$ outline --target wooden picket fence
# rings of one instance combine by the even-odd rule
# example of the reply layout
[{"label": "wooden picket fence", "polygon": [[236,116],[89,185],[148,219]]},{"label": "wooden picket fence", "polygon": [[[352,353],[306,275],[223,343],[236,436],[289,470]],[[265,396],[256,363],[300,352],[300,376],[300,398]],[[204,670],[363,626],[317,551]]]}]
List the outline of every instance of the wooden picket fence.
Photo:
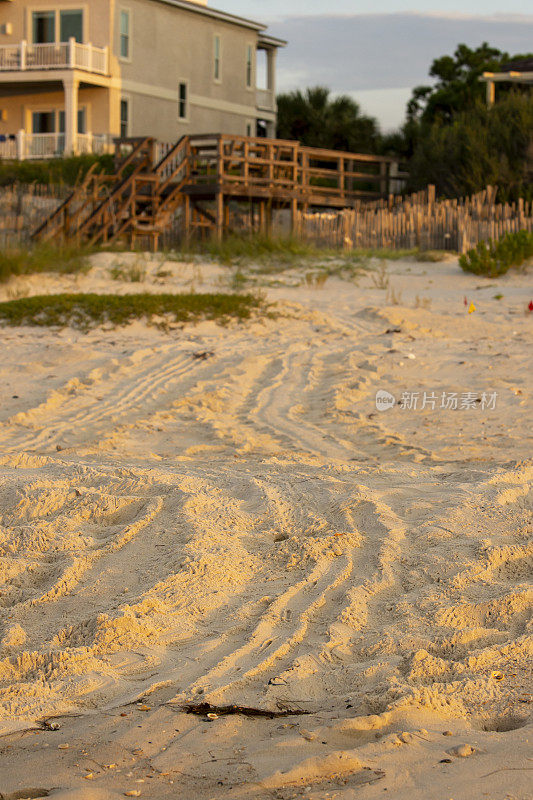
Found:
[{"label": "wooden picket fence", "polygon": [[[430,186],[425,190],[409,196],[392,195],[387,199],[371,201],[356,200],[351,208],[318,212],[297,210],[294,229],[294,234],[301,239],[317,245],[336,249],[346,248],[446,250],[464,253],[479,242],[498,238],[506,233],[522,230],[533,231],[533,203],[522,200],[511,203],[496,203],[496,189],[491,187],[469,198],[445,200],[436,200],[434,187]],[[42,184],[0,186],[0,249],[29,243],[31,234],[68,195],[71,190],[67,186]],[[162,245],[179,246],[183,236],[181,219],[172,219],[163,233]]]},{"label": "wooden picket fence", "polygon": [[434,187],[430,186],[425,190],[406,197],[392,196],[385,200],[356,203],[353,208],[323,213],[298,212],[295,233],[299,238],[323,247],[353,249],[351,248],[445,250],[464,253],[479,242],[498,238],[507,233],[533,229],[533,203],[521,200],[511,203],[496,203],[496,187],[490,187],[469,198],[445,200],[436,200]]},{"label": "wooden picket fence", "polygon": [[28,243],[32,231],[47,218],[71,191],[69,187],[51,184],[14,184],[0,188],[0,248],[4,249],[10,247]]}]

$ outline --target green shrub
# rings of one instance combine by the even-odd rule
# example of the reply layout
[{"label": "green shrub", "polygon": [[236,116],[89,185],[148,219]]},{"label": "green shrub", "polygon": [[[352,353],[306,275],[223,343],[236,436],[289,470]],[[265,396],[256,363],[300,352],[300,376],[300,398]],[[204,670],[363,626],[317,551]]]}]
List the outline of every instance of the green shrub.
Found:
[{"label": "green shrub", "polygon": [[33,183],[44,184],[55,184],[71,186],[83,178],[92,165],[96,163],[103,172],[111,174],[114,170],[114,160],[112,155],[107,154],[99,156],[87,154],[85,155],[68,157],[39,161],[4,162],[0,164],[0,187],[15,184],[29,184]]},{"label": "green shrub", "polygon": [[506,273],[512,267],[519,267],[533,257],[533,232],[522,231],[507,234],[495,242],[491,240],[487,242],[479,242],[476,247],[461,256],[459,262],[461,268],[465,271],[493,278]]}]

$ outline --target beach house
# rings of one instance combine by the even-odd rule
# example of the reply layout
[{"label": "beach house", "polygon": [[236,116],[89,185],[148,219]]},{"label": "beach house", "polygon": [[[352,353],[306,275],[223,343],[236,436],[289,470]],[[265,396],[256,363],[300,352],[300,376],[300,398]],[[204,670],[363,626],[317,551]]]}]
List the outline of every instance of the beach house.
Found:
[{"label": "beach house", "polygon": [[274,135],[276,122],[276,52],[285,42],[267,34],[265,25],[208,7],[204,0],[0,0],[0,158],[45,158],[66,153],[105,152],[115,137],[151,136],[163,142],[171,142],[186,134],[214,132],[238,135]]}]

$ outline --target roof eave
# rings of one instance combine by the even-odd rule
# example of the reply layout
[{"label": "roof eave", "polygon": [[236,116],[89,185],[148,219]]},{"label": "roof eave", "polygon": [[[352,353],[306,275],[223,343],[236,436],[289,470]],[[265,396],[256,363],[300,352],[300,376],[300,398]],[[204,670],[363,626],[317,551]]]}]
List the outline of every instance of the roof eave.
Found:
[{"label": "roof eave", "polygon": [[225,22],[261,32],[267,29],[266,25],[235,15],[230,14],[226,12],[204,6],[185,0],[154,0],[159,2],[205,16],[221,20]]},{"label": "roof eave", "polygon": [[259,36],[259,44],[272,47],[286,47],[288,43],[287,41],[267,34],[261,33]]}]

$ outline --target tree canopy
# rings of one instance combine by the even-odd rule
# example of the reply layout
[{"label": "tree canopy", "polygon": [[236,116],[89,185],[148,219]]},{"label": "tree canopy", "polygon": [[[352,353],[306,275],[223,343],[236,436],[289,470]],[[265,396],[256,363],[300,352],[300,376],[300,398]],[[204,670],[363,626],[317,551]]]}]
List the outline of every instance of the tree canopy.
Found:
[{"label": "tree canopy", "polygon": [[437,121],[425,126],[418,136],[409,165],[410,189],[422,189],[430,183],[435,185],[439,194],[454,197],[475,193],[490,185],[497,185],[501,199],[533,198],[533,98],[518,92],[512,92],[505,95],[493,106],[488,108],[484,102],[478,101],[469,109],[456,114],[448,125],[442,125]]},{"label": "tree canopy", "polygon": [[[527,55],[516,55],[511,58],[509,54],[491,46],[486,41],[473,50],[465,44],[458,45],[453,56],[443,55],[432,62],[429,75],[437,81],[432,85],[419,86],[414,89],[407,107],[407,118],[416,118],[428,123],[438,120],[442,122],[451,122],[455,114],[466,111],[478,101],[484,100],[485,87],[480,78],[484,72],[493,72],[502,71],[503,66],[511,60],[515,61],[531,57]],[[509,88],[502,84],[501,91],[505,92]]]},{"label": "tree canopy", "polygon": [[279,138],[297,140],[307,146],[342,150],[352,152],[375,152],[378,146],[380,134],[378,124],[374,118],[362,114],[358,103],[346,95],[333,97],[329,89],[318,86],[303,91],[298,90],[279,95],[277,99],[278,105],[278,123],[277,134]]}]

